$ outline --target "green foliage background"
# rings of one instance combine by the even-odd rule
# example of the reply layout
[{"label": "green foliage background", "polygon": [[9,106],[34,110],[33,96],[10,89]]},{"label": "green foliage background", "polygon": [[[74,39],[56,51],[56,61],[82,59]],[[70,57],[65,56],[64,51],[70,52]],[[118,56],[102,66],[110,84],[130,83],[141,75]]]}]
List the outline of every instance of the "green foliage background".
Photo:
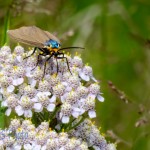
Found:
[{"label": "green foliage background", "polygon": [[[35,25],[45,30],[55,33],[61,39],[63,46],[82,46],[86,48],[85,50],[80,52],[85,63],[89,62],[89,65],[93,67],[94,76],[101,81],[101,91],[106,99],[104,103],[97,103],[96,110],[97,108],[97,115],[96,124],[102,127],[102,132],[106,133],[106,135],[111,142],[118,142],[117,150],[150,150],[150,94],[150,16],[150,0],[83,0],[8,0],[6,1],[0,0],[0,36],[1,46],[6,42],[10,44],[6,35],[6,30],[18,28],[22,26]],[[108,85],[108,81],[112,81],[116,87],[116,91]],[[4,116],[0,115],[0,126],[4,127]],[[107,134],[109,129],[114,133],[112,134]],[[126,103],[124,101],[125,99],[130,102]]]}]

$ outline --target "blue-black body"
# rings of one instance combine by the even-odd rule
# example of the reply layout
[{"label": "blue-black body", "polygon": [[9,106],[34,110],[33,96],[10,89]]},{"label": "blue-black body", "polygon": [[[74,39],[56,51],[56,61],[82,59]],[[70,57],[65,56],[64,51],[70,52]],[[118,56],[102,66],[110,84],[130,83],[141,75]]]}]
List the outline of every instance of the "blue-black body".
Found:
[{"label": "blue-black body", "polygon": [[51,39],[47,41],[46,41],[44,45],[52,48],[53,50],[53,48],[56,49],[60,49],[60,45],[61,47],[60,43],[59,43],[56,41]]}]

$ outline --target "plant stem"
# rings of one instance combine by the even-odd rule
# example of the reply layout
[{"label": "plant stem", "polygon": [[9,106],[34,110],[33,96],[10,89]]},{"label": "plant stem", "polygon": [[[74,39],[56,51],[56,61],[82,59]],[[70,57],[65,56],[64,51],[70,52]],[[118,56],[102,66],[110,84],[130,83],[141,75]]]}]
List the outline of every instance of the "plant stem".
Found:
[{"label": "plant stem", "polygon": [[51,121],[59,110],[60,110],[61,107],[56,107],[56,108],[53,113],[49,116],[50,120]]},{"label": "plant stem", "polygon": [[3,45],[7,43],[8,42],[7,31],[9,29],[10,21],[10,7],[9,7],[6,13],[6,16],[4,20],[4,25],[3,34],[2,38],[3,36],[1,43]]},{"label": "plant stem", "polygon": [[71,118],[69,123],[67,125],[65,129],[70,128],[71,125],[76,119]]},{"label": "plant stem", "polygon": [[86,117],[86,116],[87,115],[83,116],[82,117],[78,123],[66,130],[66,132],[67,132],[75,128],[83,122]]}]

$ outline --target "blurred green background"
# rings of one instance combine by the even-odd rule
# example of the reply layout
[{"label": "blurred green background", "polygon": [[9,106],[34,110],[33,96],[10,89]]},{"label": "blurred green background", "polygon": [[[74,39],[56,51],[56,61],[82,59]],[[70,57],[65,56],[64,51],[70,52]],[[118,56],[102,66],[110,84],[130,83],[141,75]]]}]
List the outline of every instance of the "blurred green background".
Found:
[{"label": "blurred green background", "polygon": [[[104,103],[97,102],[96,111],[97,109],[97,119],[95,120],[97,125],[102,127],[101,131],[105,134],[109,141],[118,143],[117,150],[150,150],[150,71],[150,0],[77,0],[8,0],[6,1],[0,0],[0,35],[1,47],[7,39],[5,31],[8,29],[13,29],[29,25],[35,25],[56,35],[61,39],[63,46],[81,46],[86,48],[81,53],[84,63],[88,63],[93,69],[94,75],[99,81],[100,79],[101,91],[106,99]],[[0,127],[4,126],[3,117],[1,114],[1,118]],[[9,44],[8,39],[6,44]]]}]

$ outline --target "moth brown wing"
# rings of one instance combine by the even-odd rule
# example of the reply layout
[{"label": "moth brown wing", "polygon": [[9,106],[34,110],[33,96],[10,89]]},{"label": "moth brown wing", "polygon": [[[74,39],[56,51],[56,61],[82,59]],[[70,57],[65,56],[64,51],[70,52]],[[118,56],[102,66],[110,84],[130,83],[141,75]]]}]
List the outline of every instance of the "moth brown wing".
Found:
[{"label": "moth brown wing", "polygon": [[38,38],[36,39],[38,40],[44,44],[45,42],[51,39],[57,41],[59,43],[60,43],[59,39],[49,32],[47,31],[45,31],[35,26],[30,27],[33,28],[31,30],[35,32],[32,33],[32,37],[35,33]]},{"label": "moth brown wing", "polygon": [[47,34],[41,29],[35,26],[31,26],[30,29],[31,27],[32,34],[31,32],[32,36],[35,36],[37,41],[41,42],[42,44],[43,42],[43,46],[45,42],[49,40],[49,38]]},{"label": "moth brown wing", "polygon": [[12,35],[10,35],[11,38],[21,43],[25,43],[24,44],[36,47],[38,47],[42,48],[43,46],[43,44],[40,44],[36,42],[25,40],[18,37],[16,37]]},{"label": "moth brown wing", "polygon": [[[29,26],[31,27],[22,27],[18,29],[12,30],[8,30],[8,35],[13,39],[14,39],[19,42],[22,43],[33,46],[37,47],[41,47],[41,49],[44,45],[46,39],[47,41],[48,37],[45,34],[44,30],[42,33],[42,30],[34,26]],[[40,35],[43,33],[45,37],[44,39],[43,36]],[[39,31],[40,33],[40,34],[38,33]]]},{"label": "moth brown wing", "polygon": [[46,31],[44,31],[47,35],[49,38],[50,39],[57,41],[59,44],[60,42],[60,40],[52,34],[50,32]]}]

